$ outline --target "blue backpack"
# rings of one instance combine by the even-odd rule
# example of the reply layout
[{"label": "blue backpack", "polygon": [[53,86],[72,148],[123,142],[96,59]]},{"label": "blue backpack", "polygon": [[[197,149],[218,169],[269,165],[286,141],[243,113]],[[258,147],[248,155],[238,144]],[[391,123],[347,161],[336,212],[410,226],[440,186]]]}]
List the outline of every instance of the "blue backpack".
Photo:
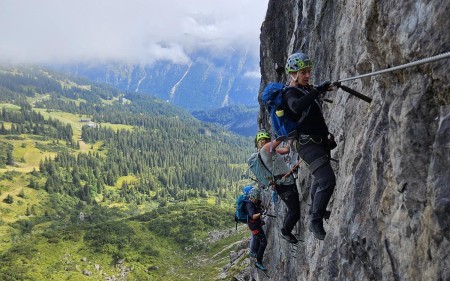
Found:
[{"label": "blue backpack", "polygon": [[248,212],[246,207],[246,203],[249,202],[248,194],[252,187],[253,186],[245,186],[243,190],[244,193],[238,196],[236,202],[235,218],[236,226],[236,230],[238,222],[244,223],[248,223]]},{"label": "blue backpack", "polygon": [[275,137],[286,136],[293,131],[297,129],[298,123],[293,121],[288,118],[284,112],[283,100],[282,99],[283,95],[286,85],[282,83],[274,82],[270,82],[264,89],[261,97],[263,102],[267,109],[270,116],[272,127]]}]

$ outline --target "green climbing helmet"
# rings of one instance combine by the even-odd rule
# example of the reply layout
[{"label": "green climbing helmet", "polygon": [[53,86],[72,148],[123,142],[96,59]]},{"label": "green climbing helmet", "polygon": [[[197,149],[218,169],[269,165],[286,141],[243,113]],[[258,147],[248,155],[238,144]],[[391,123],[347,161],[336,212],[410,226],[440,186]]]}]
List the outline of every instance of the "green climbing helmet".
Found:
[{"label": "green climbing helmet", "polygon": [[302,69],[313,66],[313,62],[312,61],[307,54],[301,53],[294,53],[288,57],[285,68],[286,73],[288,74],[292,72],[296,72]]},{"label": "green climbing helmet", "polygon": [[250,191],[248,196],[249,196],[250,199],[254,199],[259,200],[261,199],[261,192],[259,188],[255,187],[253,187]]},{"label": "green climbing helmet", "polygon": [[264,130],[260,130],[257,134],[255,138],[255,142],[257,143],[262,139],[269,139],[271,138],[269,133],[268,132]]}]

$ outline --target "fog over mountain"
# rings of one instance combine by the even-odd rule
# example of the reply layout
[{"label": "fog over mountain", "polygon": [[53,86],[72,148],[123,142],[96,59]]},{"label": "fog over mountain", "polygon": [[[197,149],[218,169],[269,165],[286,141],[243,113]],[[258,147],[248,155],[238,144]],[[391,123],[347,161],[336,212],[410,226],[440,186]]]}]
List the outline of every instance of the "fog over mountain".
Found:
[{"label": "fog over mountain", "polygon": [[26,0],[19,2],[12,1],[0,3],[0,35],[3,39],[0,48],[0,64],[25,65],[44,65],[53,69],[83,76],[98,82],[105,82],[127,92],[150,94],[190,110],[209,110],[237,104],[256,105],[260,78],[259,59],[259,33],[268,1],[252,0],[236,1],[183,1],[179,0],[161,1],[143,1],[103,0],[92,2],[86,0],[61,2],[54,0],[34,1]]},{"label": "fog over mountain", "polygon": [[251,74],[251,65],[256,63],[254,58],[247,52],[239,50],[230,50],[225,56],[219,56],[206,52],[197,52],[192,55],[192,60],[188,65],[171,63],[164,61],[149,65],[140,65],[120,63],[86,64],[52,65],[54,69],[72,74],[86,77],[93,81],[111,84],[126,92],[139,93],[152,95],[189,110],[204,110],[215,109],[232,105],[257,105],[257,98],[260,79],[257,75]]}]

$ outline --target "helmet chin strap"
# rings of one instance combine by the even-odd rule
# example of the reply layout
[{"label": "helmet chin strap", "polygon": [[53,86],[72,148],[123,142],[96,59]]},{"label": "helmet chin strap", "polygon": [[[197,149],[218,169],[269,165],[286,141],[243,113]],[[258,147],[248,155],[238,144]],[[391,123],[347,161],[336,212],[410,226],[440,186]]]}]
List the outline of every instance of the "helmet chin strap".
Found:
[{"label": "helmet chin strap", "polygon": [[298,72],[296,72],[295,76],[291,74],[290,76],[292,80],[298,83]]}]

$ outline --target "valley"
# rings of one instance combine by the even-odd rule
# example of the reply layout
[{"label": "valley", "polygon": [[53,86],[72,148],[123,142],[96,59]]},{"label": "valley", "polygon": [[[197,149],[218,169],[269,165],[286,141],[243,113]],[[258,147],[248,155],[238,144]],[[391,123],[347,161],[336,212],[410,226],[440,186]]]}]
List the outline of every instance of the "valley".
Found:
[{"label": "valley", "polygon": [[[226,249],[249,234],[245,229],[234,230],[234,200],[241,187],[249,182],[240,176],[246,171],[245,157],[252,153],[252,139],[233,134],[216,125],[200,122],[184,111],[157,99],[138,95],[126,95],[112,88],[79,80],[60,74],[40,70],[18,69],[2,69],[0,77],[0,106],[2,113],[0,120],[0,241],[0,280],[213,280],[218,278],[224,265],[229,262]],[[221,232],[220,239],[209,239],[210,235]]]}]

